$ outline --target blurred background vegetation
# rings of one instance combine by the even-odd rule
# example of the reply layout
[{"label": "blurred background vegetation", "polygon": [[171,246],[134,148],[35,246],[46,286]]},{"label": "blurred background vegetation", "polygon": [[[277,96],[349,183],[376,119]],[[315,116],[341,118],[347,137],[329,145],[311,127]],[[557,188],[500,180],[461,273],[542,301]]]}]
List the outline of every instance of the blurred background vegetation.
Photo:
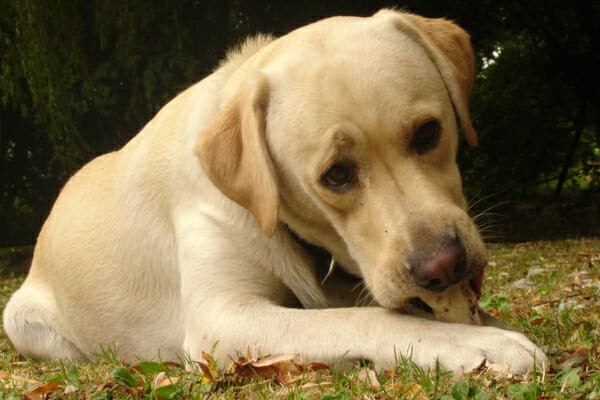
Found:
[{"label": "blurred background vegetation", "polygon": [[259,32],[281,34],[315,19],[337,14],[369,15],[381,7],[400,7],[429,17],[449,17],[470,31],[478,58],[478,73],[472,101],[472,117],[481,139],[479,148],[463,146],[459,158],[468,195],[474,200],[474,214],[495,206],[495,212],[519,216],[515,224],[497,225],[491,230],[506,239],[517,239],[529,228],[541,233],[600,234],[600,206],[599,55],[600,3],[596,1],[520,0],[405,0],[390,1],[368,0],[196,0],[162,1],[151,0],[105,1],[0,0],[0,246],[31,244],[65,180],[87,160],[125,144],[172,96],[212,71],[227,49],[245,36]]}]

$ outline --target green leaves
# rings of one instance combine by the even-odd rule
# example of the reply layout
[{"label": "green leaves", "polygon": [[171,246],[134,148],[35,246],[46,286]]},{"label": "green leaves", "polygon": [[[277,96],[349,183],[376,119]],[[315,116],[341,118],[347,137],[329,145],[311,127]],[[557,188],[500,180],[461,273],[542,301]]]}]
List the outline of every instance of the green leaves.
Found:
[{"label": "green leaves", "polygon": [[480,388],[477,386],[470,384],[465,380],[460,380],[454,383],[450,389],[450,395],[445,395],[440,398],[440,400],[465,400],[469,399],[478,400],[491,400],[496,397],[490,392],[482,392]]},{"label": "green leaves", "polygon": [[111,377],[131,388],[136,388],[143,385],[144,381],[142,377],[138,375],[132,373],[127,369],[123,367],[116,367],[111,373]]}]

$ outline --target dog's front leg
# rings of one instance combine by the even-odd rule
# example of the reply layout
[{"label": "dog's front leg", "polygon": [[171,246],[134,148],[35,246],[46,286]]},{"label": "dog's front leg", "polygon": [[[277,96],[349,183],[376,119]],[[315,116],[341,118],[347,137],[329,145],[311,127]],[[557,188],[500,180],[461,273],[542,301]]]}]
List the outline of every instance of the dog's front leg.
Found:
[{"label": "dog's front leg", "polygon": [[258,347],[263,354],[299,353],[305,361],[324,362],[332,366],[345,365],[361,360],[371,360],[378,368],[393,369],[404,357],[424,368],[434,368],[438,360],[442,367],[457,373],[470,371],[485,362],[507,365],[515,373],[523,373],[532,369],[534,364],[542,365],[545,361],[544,353],[522,334],[491,327],[443,323],[401,314],[378,307],[311,310],[286,308],[275,304],[270,300],[232,292],[229,296],[200,302],[193,309],[187,308],[185,350],[193,360],[201,359],[201,351],[209,351],[216,343],[215,356],[222,362],[228,362],[230,356],[251,346]]},{"label": "dog's front leg", "polygon": [[178,242],[181,285],[181,308],[184,326],[183,351],[193,360],[201,360],[203,351],[210,351],[215,346],[215,357],[225,364],[236,351],[244,351],[249,346],[259,347],[264,354],[299,353],[304,360],[323,362],[333,366],[340,362],[347,363],[363,359],[373,361],[378,368],[393,369],[403,356],[424,368],[433,368],[438,361],[444,368],[457,372],[468,371],[478,366],[484,361],[508,365],[515,373],[523,373],[546,360],[543,352],[522,334],[493,327],[444,323],[407,315],[379,307],[359,307],[312,309],[291,308],[292,291],[280,276],[284,271],[277,272],[272,266],[276,259],[267,255],[271,251],[278,251],[284,258],[286,252],[270,248],[251,235],[231,235],[219,229],[212,233],[183,231]]}]

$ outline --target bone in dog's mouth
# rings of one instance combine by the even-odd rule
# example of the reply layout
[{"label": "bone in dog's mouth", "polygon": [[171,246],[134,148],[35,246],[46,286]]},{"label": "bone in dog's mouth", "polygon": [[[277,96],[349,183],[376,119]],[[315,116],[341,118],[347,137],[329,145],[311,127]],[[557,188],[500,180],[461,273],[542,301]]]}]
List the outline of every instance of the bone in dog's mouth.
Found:
[{"label": "bone in dog's mouth", "polygon": [[409,299],[406,306],[402,308],[402,311],[415,315],[447,322],[481,325],[482,324],[477,294],[469,281],[463,281],[441,292],[426,294]]}]

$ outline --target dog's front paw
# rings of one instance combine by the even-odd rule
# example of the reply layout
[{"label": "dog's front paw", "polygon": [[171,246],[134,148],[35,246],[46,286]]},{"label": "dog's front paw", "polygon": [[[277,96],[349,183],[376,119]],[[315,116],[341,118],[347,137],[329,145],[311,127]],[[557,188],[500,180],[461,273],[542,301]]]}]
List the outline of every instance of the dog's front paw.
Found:
[{"label": "dog's front paw", "polygon": [[542,350],[521,333],[492,327],[468,326],[462,326],[461,332],[457,332],[454,336],[455,342],[447,342],[444,349],[439,355],[439,361],[442,366],[459,374],[469,372],[482,365],[498,364],[506,367],[511,373],[520,374],[525,374],[535,369],[539,370],[546,368],[547,358]]}]

